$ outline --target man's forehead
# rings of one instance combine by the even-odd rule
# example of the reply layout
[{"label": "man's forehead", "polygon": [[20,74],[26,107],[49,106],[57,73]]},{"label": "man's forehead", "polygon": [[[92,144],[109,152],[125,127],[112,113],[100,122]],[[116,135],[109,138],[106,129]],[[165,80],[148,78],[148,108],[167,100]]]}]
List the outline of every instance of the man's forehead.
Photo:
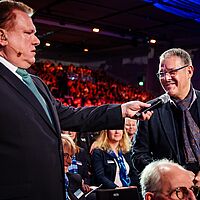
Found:
[{"label": "man's forehead", "polygon": [[26,13],[22,11],[18,10],[14,10],[13,12],[16,16],[14,21],[16,24],[17,25],[24,26],[28,28],[34,29],[35,31],[35,27],[34,25],[31,17]]},{"label": "man's forehead", "polygon": [[164,61],[159,64],[159,69],[175,69],[175,68],[183,66],[184,63],[180,60],[176,60],[173,62],[167,62],[166,60],[162,60]]}]

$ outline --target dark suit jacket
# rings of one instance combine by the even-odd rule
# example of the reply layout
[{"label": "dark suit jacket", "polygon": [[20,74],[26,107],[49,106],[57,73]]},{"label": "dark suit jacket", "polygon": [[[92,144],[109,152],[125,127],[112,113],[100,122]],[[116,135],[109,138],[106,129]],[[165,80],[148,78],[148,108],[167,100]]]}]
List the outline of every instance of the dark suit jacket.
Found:
[{"label": "dark suit jacket", "polygon": [[[92,153],[91,160],[92,158],[92,166],[93,170],[94,182],[97,186],[103,183],[102,188],[113,189],[111,188],[116,188],[117,186],[114,182],[116,173],[116,169],[117,167],[113,157],[107,153],[107,152],[100,149],[94,149]],[[136,173],[136,171],[133,165],[130,152],[123,155],[130,168],[129,175],[129,176],[131,180],[131,185],[133,185],[137,186],[138,184],[138,177]]]},{"label": "dark suit jacket", "polygon": [[[82,178],[80,174],[75,174],[67,172],[69,173],[66,174],[69,180],[68,193],[71,200],[95,200],[96,198],[95,192],[93,192],[86,197],[85,198],[85,194],[83,194],[84,193],[82,189]],[[79,198],[77,198],[77,196],[75,194],[78,190],[82,192],[82,193],[83,195]]]},{"label": "dark suit jacket", "polygon": [[89,154],[84,150],[86,149],[80,148],[80,150],[77,154],[76,152],[76,158],[78,169],[78,175],[79,173],[86,184],[90,184],[89,175]]},{"label": "dark suit jacket", "polygon": [[33,79],[40,92],[46,101],[50,111],[54,125],[51,124],[42,107],[34,95],[24,83],[4,66],[0,63],[0,139],[0,199],[12,199],[47,200],[65,200],[63,156],[60,138],[61,128],[63,130],[86,131],[94,131],[112,127],[118,129],[123,127],[123,122],[121,114],[121,109],[119,105],[107,105],[97,108],[95,107],[75,109],[71,107],[65,107],[53,98],[46,86],[39,78],[34,76]]},{"label": "dark suit jacket", "polygon": [[[80,174],[75,174],[67,172],[69,173],[66,174],[69,180],[68,193],[71,200],[78,200],[78,199],[75,195],[74,193],[78,190],[80,189],[82,192],[83,194],[82,187],[82,176],[81,178]],[[84,195],[79,199],[82,200],[86,199]]]},{"label": "dark suit jacket", "polygon": [[[174,117],[171,109],[170,102],[164,104],[160,107],[154,110],[152,117],[147,121],[140,121],[139,124],[138,131],[136,135],[133,147],[133,160],[136,168],[141,172],[144,168],[144,167],[155,159],[159,159],[166,158],[171,159],[178,163],[182,165],[183,164],[181,160],[180,153],[180,148],[178,144],[178,141],[176,129],[174,121]],[[197,98],[195,104],[197,105],[198,115],[199,120],[200,118],[200,92],[196,91]]]}]

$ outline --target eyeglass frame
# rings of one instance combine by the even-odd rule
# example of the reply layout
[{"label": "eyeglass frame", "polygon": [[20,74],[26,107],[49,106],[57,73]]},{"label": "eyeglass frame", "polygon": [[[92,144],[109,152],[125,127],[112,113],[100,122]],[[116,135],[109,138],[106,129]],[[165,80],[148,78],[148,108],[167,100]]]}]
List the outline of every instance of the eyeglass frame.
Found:
[{"label": "eyeglass frame", "polygon": [[73,155],[71,156],[70,157],[69,153],[63,153],[64,158],[69,159],[67,158],[71,158],[72,160]]},{"label": "eyeglass frame", "polygon": [[[165,195],[165,196],[169,196],[172,200],[172,197],[171,197],[174,192],[175,192],[176,197],[180,200],[184,200],[188,195],[189,194],[189,190],[191,190],[195,196],[195,197],[199,197],[198,196],[200,192],[200,187],[196,186],[192,186],[189,188],[188,188],[184,186],[180,186],[182,187],[178,187],[174,189],[170,192],[168,193],[170,194],[165,194],[161,192],[157,192],[160,193],[161,193]],[[178,196],[179,192],[181,192],[181,198],[180,196],[179,194]]]},{"label": "eyeglass frame", "polygon": [[[176,76],[176,72],[180,70],[189,66],[190,65],[185,65],[180,67],[167,71],[169,72],[160,72],[156,73],[157,78],[161,79],[165,77],[167,73],[168,74],[171,76],[169,77],[173,77]],[[174,75],[170,74],[174,72],[175,74]]]}]

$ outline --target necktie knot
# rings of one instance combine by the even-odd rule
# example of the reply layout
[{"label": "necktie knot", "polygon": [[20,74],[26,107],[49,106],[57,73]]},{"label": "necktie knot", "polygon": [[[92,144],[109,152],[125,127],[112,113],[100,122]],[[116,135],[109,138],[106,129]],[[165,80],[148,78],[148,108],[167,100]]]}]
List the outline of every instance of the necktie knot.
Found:
[{"label": "necktie knot", "polygon": [[16,70],[16,73],[20,75],[22,78],[26,78],[29,74],[28,73],[25,69],[19,68]]},{"label": "necktie knot", "polygon": [[182,101],[178,103],[177,104],[178,108],[183,111],[188,110],[189,106],[189,103],[187,102]]}]

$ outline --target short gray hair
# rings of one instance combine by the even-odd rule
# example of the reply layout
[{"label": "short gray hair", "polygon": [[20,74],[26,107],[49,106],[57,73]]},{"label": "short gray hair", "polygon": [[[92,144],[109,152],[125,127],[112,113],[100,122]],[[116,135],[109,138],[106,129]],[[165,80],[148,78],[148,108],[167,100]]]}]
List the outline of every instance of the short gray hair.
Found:
[{"label": "short gray hair", "polygon": [[158,192],[162,191],[162,173],[166,171],[166,167],[174,166],[181,167],[179,164],[175,163],[171,160],[166,159],[162,159],[160,160],[154,161],[147,165],[142,172],[140,178],[140,183],[143,199],[145,196],[146,192]]},{"label": "short gray hair", "polygon": [[182,62],[186,65],[192,65],[192,61],[191,57],[188,52],[180,48],[173,48],[171,49],[170,49],[161,54],[160,59],[160,63],[167,58],[171,57],[172,56],[176,56],[181,58]]}]

